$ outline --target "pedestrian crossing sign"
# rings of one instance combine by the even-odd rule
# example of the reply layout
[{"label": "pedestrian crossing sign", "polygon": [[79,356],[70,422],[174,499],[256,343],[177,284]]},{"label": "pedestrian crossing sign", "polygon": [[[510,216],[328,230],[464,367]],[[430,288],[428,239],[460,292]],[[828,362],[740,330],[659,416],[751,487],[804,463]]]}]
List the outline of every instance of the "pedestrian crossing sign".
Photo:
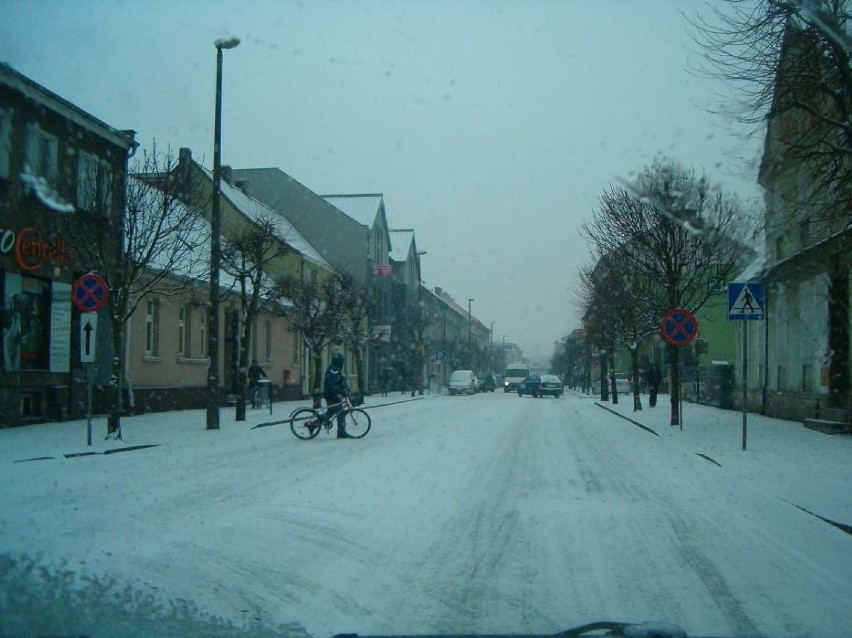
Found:
[{"label": "pedestrian crossing sign", "polygon": [[728,284],[728,320],[763,320],[765,316],[765,293],[763,284],[759,282],[739,282]]}]

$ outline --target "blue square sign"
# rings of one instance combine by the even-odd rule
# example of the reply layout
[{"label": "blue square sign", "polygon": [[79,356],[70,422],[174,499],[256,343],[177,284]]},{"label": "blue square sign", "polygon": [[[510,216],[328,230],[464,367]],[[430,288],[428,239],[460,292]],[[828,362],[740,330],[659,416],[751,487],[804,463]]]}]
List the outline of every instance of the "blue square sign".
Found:
[{"label": "blue square sign", "polygon": [[728,284],[728,320],[763,320],[765,316],[765,293],[763,284],[759,282],[739,282]]}]

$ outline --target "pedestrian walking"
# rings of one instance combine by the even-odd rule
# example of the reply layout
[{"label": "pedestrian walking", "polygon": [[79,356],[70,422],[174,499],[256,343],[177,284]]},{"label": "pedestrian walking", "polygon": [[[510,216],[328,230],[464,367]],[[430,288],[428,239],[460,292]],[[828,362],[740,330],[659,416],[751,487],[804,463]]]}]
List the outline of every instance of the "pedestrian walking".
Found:
[{"label": "pedestrian walking", "polygon": [[655,363],[651,365],[646,374],[646,380],[648,385],[649,395],[649,404],[652,408],[656,406],[658,392],[661,379],[661,373],[658,365]]}]

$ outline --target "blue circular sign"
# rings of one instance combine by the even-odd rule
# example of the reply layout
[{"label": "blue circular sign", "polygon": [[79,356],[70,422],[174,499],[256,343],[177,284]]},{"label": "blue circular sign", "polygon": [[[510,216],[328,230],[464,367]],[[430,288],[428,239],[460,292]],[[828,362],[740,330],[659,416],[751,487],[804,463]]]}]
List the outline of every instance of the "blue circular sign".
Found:
[{"label": "blue circular sign", "polygon": [[667,344],[675,346],[685,346],[689,344],[696,338],[698,331],[698,322],[694,314],[685,309],[679,308],[675,308],[665,313],[662,318],[660,325],[660,329],[661,335]]},{"label": "blue circular sign", "polygon": [[87,273],[76,280],[73,286],[72,295],[72,303],[82,312],[98,312],[105,304],[108,297],[108,286],[104,279],[95,273]]}]

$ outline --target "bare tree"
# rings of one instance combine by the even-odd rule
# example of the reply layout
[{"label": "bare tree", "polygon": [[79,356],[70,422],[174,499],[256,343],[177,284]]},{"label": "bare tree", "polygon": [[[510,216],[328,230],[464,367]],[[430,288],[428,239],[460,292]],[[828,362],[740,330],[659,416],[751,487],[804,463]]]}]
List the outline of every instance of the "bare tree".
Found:
[{"label": "bare tree", "polygon": [[222,269],[234,279],[234,286],[240,306],[238,323],[241,329],[236,350],[237,361],[237,389],[236,420],[241,421],[246,419],[246,392],[249,357],[255,338],[253,331],[255,320],[263,307],[275,293],[277,287],[267,274],[271,265],[290,251],[285,239],[278,234],[278,222],[270,216],[262,216],[246,224],[241,230],[236,230],[223,239],[222,256]]},{"label": "bare tree", "polygon": [[[618,344],[627,348],[631,357],[631,376],[634,411],[642,410],[639,392],[639,347],[643,339],[656,332],[659,321],[659,309],[662,305],[660,286],[644,277],[634,266],[637,256],[632,253],[638,249],[634,243],[629,241],[611,252],[597,255],[595,267],[581,269],[580,275],[584,293],[596,307],[594,315],[605,314],[601,321],[592,321],[595,330],[606,330],[614,344]],[[611,390],[617,403],[616,387],[613,381]]]},{"label": "bare tree", "polygon": [[323,374],[322,363],[322,353],[324,349],[341,338],[341,326],[344,320],[344,310],[346,302],[346,296],[341,289],[338,276],[316,277],[305,279],[296,275],[288,275],[278,279],[275,297],[279,302],[279,310],[302,335],[311,352],[310,386],[315,407],[319,407]]},{"label": "bare tree", "polygon": [[[698,67],[701,72],[726,83],[731,93],[723,98],[722,111],[751,126],[755,134],[763,134],[766,123],[776,119],[782,125],[786,160],[797,164],[833,195],[827,201],[810,192],[811,205],[821,205],[823,216],[829,216],[838,201],[852,201],[852,50],[852,6],[848,0],[760,0],[756,3],[727,0],[722,6],[713,6],[710,15],[689,19],[694,39],[703,51],[703,62]],[[787,204],[792,213],[799,206],[802,193],[795,193]]]},{"label": "bare tree", "polygon": [[[657,318],[673,307],[694,311],[702,307],[709,297],[727,283],[737,267],[750,257],[751,252],[731,239],[743,222],[736,200],[727,198],[717,189],[712,189],[704,178],[696,179],[693,173],[671,160],[659,157],[652,165],[645,168],[630,191],[619,187],[611,188],[601,196],[599,209],[581,229],[598,255],[620,255],[626,266],[647,284],[647,291],[659,290],[658,294],[649,294],[649,299],[657,299]],[[668,346],[668,354],[671,379],[672,425],[678,425],[679,351],[677,346]]]},{"label": "bare tree", "polygon": [[374,330],[374,321],[376,314],[376,305],[370,292],[363,286],[358,284],[350,274],[337,272],[336,277],[338,287],[342,295],[340,334],[355,354],[356,376],[359,394],[364,395],[367,389],[366,378],[366,372],[364,368],[364,353],[369,346],[379,342]]},{"label": "bare tree", "polygon": [[[155,142],[150,152],[144,151],[130,167],[130,175],[124,184],[105,178],[101,170],[82,177],[88,186],[82,189],[86,211],[66,216],[57,216],[64,236],[84,263],[107,281],[110,289],[107,302],[113,345],[113,355],[108,430],[108,435],[120,437],[125,363],[126,324],[142,300],[148,295],[173,296],[184,294],[195,287],[206,275],[208,266],[200,249],[209,242],[209,229],[195,210],[183,203],[192,199],[185,186],[168,174],[178,164],[170,151],[160,152]],[[118,193],[113,187],[124,188],[125,205],[118,229],[109,229],[111,201]],[[116,237],[120,245],[116,258]]]}]

